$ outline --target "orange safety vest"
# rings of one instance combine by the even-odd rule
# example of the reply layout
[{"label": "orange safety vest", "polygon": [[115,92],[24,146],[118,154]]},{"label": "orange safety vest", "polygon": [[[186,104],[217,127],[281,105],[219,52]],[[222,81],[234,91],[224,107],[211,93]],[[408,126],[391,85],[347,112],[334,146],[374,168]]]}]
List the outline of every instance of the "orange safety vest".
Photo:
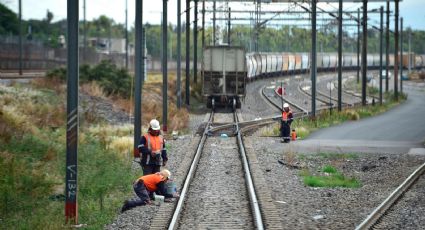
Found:
[{"label": "orange safety vest", "polygon": [[282,114],[282,119],[283,121],[287,121],[288,119],[289,114],[293,112],[289,111],[290,112],[283,111]]},{"label": "orange safety vest", "polygon": [[163,150],[164,139],[163,139],[162,135],[154,136],[152,136],[148,133],[143,136],[145,137],[147,144],[147,148],[152,152],[159,152],[162,150]]},{"label": "orange safety vest", "polygon": [[164,181],[164,177],[158,173],[154,173],[156,174],[151,174],[140,177],[138,180],[143,180],[145,186],[147,190],[151,192],[155,192],[157,189],[157,184],[158,184],[162,181]]}]

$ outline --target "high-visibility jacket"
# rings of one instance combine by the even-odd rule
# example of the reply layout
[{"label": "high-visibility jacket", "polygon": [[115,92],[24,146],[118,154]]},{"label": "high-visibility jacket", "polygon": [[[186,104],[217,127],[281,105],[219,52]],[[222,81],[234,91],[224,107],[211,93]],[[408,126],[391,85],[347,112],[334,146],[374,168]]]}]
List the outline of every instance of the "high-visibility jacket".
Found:
[{"label": "high-visibility jacket", "polygon": [[158,173],[154,173],[156,174],[151,174],[143,176],[139,178],[139,181],[142,180],[146,188],[149,192],[155,192],[158,188],[158,184],[166,180],[165,179],[161,174]]},{"label": "high-visibility jacket", "polygon": [[148,133],[143,136],[145,137],[147,144],[147,148],[152,152],[159,152],[163,150],[164,140],[162,135],[154,136],[152,136]]},{"label": "high-visibility jacket", "polygon": [[290,109],[288,112],[284,111],[282,113],[282,120],[285,121],[292,121],[292,112]]},{"label": "high-visibility jacket", "polygon": [[[138,147],[141,154],[141,164],[144,165],[162,165],[163,163],[168,161],[167,153],[165,147],[165,140],[162,135],[154,136],[148,133],[144,135],[143,135],[141,139],[140,143]],[[153,152],[157,153],[161,153],[161,159],[159,159],[152,155]]]}]

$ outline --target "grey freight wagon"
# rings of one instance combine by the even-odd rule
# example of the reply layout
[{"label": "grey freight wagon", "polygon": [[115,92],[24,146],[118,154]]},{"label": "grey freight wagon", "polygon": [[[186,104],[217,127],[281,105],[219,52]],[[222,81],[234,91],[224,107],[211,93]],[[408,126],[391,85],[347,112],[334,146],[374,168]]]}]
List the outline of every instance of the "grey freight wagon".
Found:
[{"label": "grey freight wagon", "polygon": [[229,106],[235,109],[241,107],[241,99],[245,98],[246,90],[246,80],[247,76],[246,55],[244,48],[235,46],[207,46],[204,50],[202,68],[202,73],[203,95],[207,101],[207,108],[214,108],[218,106]]}]

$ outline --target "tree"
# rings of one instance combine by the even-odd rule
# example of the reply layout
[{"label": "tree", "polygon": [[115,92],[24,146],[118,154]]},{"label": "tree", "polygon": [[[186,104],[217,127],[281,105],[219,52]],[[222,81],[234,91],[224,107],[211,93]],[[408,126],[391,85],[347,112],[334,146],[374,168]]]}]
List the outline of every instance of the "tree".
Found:
[{"label": "tree", "polygon": [[0,34],[4,34],[2,35],[9,34],[15,35],[19,34],[19,21],[18,17],[14,12],[4,5],[5,4],[0,3]]}]

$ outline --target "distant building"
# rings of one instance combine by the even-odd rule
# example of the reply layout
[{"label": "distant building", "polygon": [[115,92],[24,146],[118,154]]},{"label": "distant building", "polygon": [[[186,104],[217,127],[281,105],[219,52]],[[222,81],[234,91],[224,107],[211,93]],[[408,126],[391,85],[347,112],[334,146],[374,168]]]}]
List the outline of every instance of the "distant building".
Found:
[{"label": "distant building", "polygon": [[[88,38],[87,42],[89,47],[94,47],[96,51],[100,53],[111,54],[115,53],[118,54],[125,54],[126,52],[125,46],[126,42],[125,39],[121,38]],[[133,45],[129,44],[128,50],[129,56],[134,55],[134,50]],[[84,45],[81,38],[80,41],[80,47]]]}]

